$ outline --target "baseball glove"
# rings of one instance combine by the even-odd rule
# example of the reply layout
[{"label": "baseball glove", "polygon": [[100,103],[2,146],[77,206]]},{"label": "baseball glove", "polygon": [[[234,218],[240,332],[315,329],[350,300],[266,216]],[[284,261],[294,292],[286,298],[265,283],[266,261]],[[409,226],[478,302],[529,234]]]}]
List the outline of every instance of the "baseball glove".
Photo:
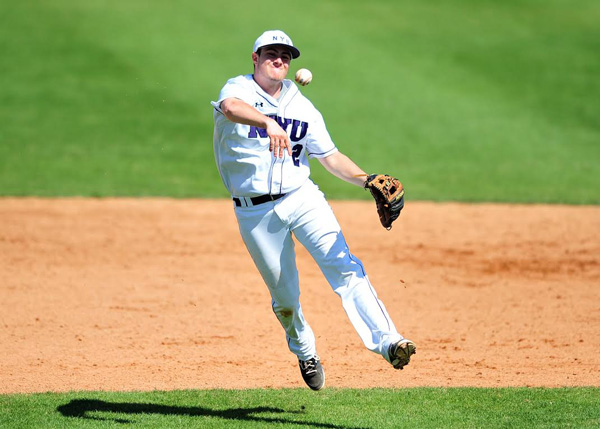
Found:
[{"label": "baseball glove", "polygon": [[399,180],[391,176],[383,174],[372,174],[365,180],[364,188],[369,190],[375,200],[380,221],[383,227],[390,230],[394,221],[399,217],[400,213],[404,206],[404,188]]}]

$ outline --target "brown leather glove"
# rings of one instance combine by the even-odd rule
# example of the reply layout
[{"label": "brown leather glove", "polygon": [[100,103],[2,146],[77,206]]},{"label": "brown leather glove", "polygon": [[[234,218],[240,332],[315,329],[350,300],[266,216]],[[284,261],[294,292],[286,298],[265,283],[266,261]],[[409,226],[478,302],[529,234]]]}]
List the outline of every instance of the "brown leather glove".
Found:
[{"label": "brown leather glove", "polygon": [[404,188],[399,180],[391,176],[383,174],[373,174],[367,177],[364,188],[369,190],[376,202],[377,210],[382,226],[389,230],[392,226],[392,223],[399,217],[400,213],[404,206]]}]

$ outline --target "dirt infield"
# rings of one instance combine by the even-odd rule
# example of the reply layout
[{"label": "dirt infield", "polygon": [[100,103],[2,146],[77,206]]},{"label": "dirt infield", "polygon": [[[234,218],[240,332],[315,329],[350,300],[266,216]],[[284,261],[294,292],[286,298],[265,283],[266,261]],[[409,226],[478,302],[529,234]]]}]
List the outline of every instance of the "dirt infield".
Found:
[{"label": "dirt infield", "polygon": [[[84,390],[136,390],[202,388],[303,387],[294,356],[288,352],[283,333],[271,311],[268,293],[239,237],[230,200],[123,199],[4,199],[0,199],[0,393]],[[303,247],[297,245],[304,312],[313,328],[330,387],[481,386],[600,386],[600,207],[480,205],[409,203],[391,233],[380,228],[372,202],[332,202],[353,253],[363,261],[371,280],[402,334],[416,342],[419,351],[405,371],[395,371],[380,357],[365,349],[346,317],[338,300]]]}]

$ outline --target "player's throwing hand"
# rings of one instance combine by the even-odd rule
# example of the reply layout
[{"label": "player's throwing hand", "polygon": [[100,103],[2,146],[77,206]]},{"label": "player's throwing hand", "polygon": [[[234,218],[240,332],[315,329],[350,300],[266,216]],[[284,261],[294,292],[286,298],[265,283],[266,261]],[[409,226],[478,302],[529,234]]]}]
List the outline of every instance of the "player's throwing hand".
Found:
[{"label": "player's throwing hand", "polygon": [[287,150],[288,155],[292,155],[290,142],[288,134],[281,127],[275,120],[271,120],[268,124],[266,130],[268,135],[270,139],[270,143],[269,150],[274,153],[272,154],[276,157],[282,158],[284,155],[284,150]]}]

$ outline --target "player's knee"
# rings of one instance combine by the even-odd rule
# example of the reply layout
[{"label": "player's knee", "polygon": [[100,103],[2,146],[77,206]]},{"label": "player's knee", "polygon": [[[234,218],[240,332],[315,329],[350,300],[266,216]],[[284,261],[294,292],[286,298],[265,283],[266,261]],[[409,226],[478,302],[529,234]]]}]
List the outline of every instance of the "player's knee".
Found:
[{"label": "player's knee", "polygon": [[300,310],[299,307],[299,303],[278,303],[274,302],[272,307],[273,311],[278,319],[283,322],[294,319]]},{"label": "player's knee", "polygon": [[291,308],[281,308],[275,311],[276,315],[280,318],[288,319],[292,317],[294,313],[294,310]]}]

